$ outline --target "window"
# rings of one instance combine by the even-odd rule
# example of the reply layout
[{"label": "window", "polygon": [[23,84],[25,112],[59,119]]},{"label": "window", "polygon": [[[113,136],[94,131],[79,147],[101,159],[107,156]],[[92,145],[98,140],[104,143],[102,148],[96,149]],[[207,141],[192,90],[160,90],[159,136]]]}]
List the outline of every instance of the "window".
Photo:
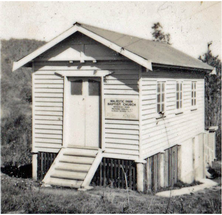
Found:
[{"label": "window", "polygon": [[71,81],[71,95],[82,95],[82,80],[74,80],[76,81]]},{"label": "window", "polygon": [[157,113],[164,112],[165,110],[165,82],[157,82]]},{"label": "window", "polygon": [[100,94],[100,82],[99,81],[91,80],[90,80],[88,81],[89,85],[89,95],[92,96],[99,96]]},{"label": "window", "polygon": [[182,107],[182,97],[183,83],[181,82],[177,82],[176,85],[176,107],[177,109],[181,109]]},{"label": "window", "polygon": [[196,82],[192,82],[191,85],[191,104],[192,106],[196,106]]}]

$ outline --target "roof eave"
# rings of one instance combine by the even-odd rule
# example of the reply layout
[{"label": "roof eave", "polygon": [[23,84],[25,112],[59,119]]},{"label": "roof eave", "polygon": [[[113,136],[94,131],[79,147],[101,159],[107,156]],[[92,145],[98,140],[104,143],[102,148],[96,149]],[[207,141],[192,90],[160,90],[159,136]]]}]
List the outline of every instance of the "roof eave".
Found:
[{"label": "roof eave", "polygon": [[[126,57],[131,60],[148,69],[152,71],[152,66],[157,66],[175,68],[188,69],[201,71],[205,71],[214,74],[214,68],[207,65],[199,68],[197,67],[192,67],[172,65],[161,64],[155,63],[150,60],[136,54],[124,48],[93,32],[85,28],[80,23],[76,22],[72,27],[52,40],[41,47],[35,51],[16,62],[13,63],[13,67],[12,71],[15,71],[21,67],[26,65],[31,62],[37,57],[51,48],[68,37],[70,36],[77,31],[86,35],[109,48]],[[207,68],[205,67],[209,67],[209,69]]]},{"label": "roof eave", "polygon": [[197,71],[202,71],[210,73],[213,73],[215,69],[215,68],[208,65],[208,66],[212,68],[196,67],[189,67],[185,66],[173,65],[166,64],[152,63],[153,67],[171,68],[174,69],[172,68],[179,69],[183,69]]}]

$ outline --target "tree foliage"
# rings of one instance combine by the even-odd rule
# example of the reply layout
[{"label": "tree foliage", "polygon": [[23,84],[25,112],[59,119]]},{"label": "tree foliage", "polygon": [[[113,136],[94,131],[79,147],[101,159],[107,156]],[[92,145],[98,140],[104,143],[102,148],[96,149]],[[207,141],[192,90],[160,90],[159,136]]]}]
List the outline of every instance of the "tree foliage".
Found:
[{"label": "tree foliage", "polygon": [[219,128],[216,134],[216,138],[217,144],[216,146],[217,150],[217,158],[221,160],[221,62],[218,58],[218,56],[214,56],[212,53],[211,48],[212,42],[207,43],[207,52],[205,53],[201,56],[199,56],[199,59],[216,69],[216,74],[213,75],[209,74],[205,76],[205,123],[206,127],[214,126],[218,126]]},{"label": "tree foliage", "polygon": [[165,34],[162,30],[163,28],[159,22],[155,23],[154,23],[152,27],[153,30],[152,35],[154,39],[154,41],[163,42],[168,43],[166,44],[170,44],[170,36],[169,32],[168,34]]},{"label": "tree foliage", "polygon": [[31,111],[31,105],[32,101],[31,96],[31,69],[26,68],[22,68],[17,71],[13,73],[12,70],[12,66],[13,62],[23,57],[45,43],[46,42],[40,41],[24,39],[22,40],[13,39],[8,40],[2,40],[1,60],[2,64],[1,95],[1,128],[2,134],[1,143],[2,161],[2,165],[20,165],[25,164],[31,162],[31,137],[32,129],[31,118],[32,120]]}]

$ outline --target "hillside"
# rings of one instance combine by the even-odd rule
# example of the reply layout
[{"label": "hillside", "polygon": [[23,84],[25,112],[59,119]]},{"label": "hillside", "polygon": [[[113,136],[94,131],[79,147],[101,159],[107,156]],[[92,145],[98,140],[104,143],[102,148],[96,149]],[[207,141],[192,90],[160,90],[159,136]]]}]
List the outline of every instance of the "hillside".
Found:
[{"label": "hillside", "polygon": [[31,94],[31,70],[28,68],[22,68],[17,71],[13,73],[12,70],[13,61],[16,61],[20,59],[33,51],[44,44],[46,42],[33,40],[24,39],[20,40],[16,39],[11,39],[9,40],[2,40],[1,43],[2,47],[1,54],[2,69],[1,80],[1,109],[2,143],[1,149],[2,151],[2,165],[15,165],[24,164],[31,161],[31,156],[30,152],[31,144],[31,105],[32,101]]}]

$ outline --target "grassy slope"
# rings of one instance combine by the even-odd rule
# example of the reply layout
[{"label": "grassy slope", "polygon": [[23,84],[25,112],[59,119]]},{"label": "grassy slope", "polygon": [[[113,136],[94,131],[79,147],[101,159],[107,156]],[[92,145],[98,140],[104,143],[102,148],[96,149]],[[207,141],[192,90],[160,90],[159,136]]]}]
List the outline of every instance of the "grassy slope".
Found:
[{"label": "grassy slope", "polygon": [[129,191],[129,204],[126,190],[105,188],[99,188],[99,187],[87,192],[78,192],[73,189],[51,188],[40,188],[38,184],[28,179],[23,179],[11,178],[5,175],[2,175],[2,197],[1,199],[2,213],[7,213],[11,212],[16,213],[82,213],[99,213],[140,213],[138,214],[147,213],[210,213],[221,213],[221,192],[221,187],[219,186],[190,195],[186,195],[178,197],[166,198],[150,195],[138,193],[134,191]]}]

